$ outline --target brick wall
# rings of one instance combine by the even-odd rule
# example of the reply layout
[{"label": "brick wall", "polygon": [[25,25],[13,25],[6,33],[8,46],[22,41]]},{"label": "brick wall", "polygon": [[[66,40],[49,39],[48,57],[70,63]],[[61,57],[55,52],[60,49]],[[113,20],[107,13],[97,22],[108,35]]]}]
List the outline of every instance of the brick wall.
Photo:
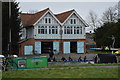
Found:
[{"label": "brick wall", "polygon": [[[34,43],[38,41],[55,41],[53,42],[57,41],[60,42],[62,40],[58,39],[56,40],[54,39],[30,39],[26,41],[19,44],[20,46],[19,51],[19,55],[24,55],[24,46],[27,45],[33,45],[33,48],[35,48]],[[85,53],[86,53],[86,40],[84,39],[63,39],[62,42],[65,41],[84,41],[84,47],[85,45],[84,49]],[[60,54],[63,54],[63,42],[62,45],[61,43],[59,48],[61,48],[58,50],[62,51]]]}]

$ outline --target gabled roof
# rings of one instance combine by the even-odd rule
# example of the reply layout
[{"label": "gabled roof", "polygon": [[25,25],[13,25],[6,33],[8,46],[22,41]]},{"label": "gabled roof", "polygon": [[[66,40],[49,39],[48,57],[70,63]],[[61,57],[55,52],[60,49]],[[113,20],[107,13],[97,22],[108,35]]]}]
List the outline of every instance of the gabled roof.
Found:
[{"label": "gabled roof", "polygon": [[20,16],[23,26],[28,26],[29,22],[28,24],[29,20],[31,20],[31,17],[34,15],[32,14],[22,13]]},{"label": "gabled roof", "polygon": [[[23,26],[26,27],[34,25],[39,19],[43,17],[43,15],[45,15],[48,10],[51,14],[52,14],[55,19],[56,17],[56,19],[59,23],[63,23],[66,22],[67,19],[74,13],[76,13],[77,14],[75,10],[73,10],[75,9],[71,10],[58,14],[53,14],[49,9],[48,7],[47,9],[45,9],[34,14],[24,13],[23,13],[20,15]],[[80,17],[80,18],[85,25],[87,25],[84,20]]]},{"label": "gabled roof", "polygon": [[58,14],[55,15],[62,24],[71,14],[74,10],[69,10],[71,11],[68,11]]},{"label": "gabled roof", "polygon": [[20,15],[21,19],[22,22],[24,26],[31,26],[32,25],[40,18],[50,9],[48,8],[46,9],[41,11],[34,14],[24,13],[23,13]]}]

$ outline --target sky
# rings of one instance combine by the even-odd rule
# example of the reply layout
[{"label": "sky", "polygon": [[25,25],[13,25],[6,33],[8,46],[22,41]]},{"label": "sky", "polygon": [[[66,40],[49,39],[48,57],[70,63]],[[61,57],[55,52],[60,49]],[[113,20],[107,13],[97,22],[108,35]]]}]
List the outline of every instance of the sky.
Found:
[{"label": "sky", "polygon": [[[40,1],[42,2],[38,1],[40,2],[33,1],[35,2],[28,0],[30,1],[22,2],[22,0],[19,4],[20,10],[21,11],[24,13],[31,11],[31,10],[40,11],[47,8],[51,8],[49,9],[55,14],[56,14],[70,10],[75,9],[80,16],[86,21],[88,20],[88,17],[89,11],[93,11],[97,14],[100,19],[104,11],[108,9],[110,7],[112,7],[116,5],[117,3],[116,1],[106,2],[86,2],[88,1],[84,2],[71,2],[73,1],[69,2],[63,2],[65,1],[61,2],[44,2]],[[86,31],[89,31],[90,28],[86,28]]]}]

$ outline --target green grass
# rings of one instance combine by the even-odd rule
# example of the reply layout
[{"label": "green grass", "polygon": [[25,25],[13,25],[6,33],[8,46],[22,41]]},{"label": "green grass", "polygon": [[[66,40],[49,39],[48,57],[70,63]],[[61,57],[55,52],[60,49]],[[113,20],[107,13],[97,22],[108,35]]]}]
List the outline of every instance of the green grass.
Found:
[{"label": "green grass", "polygon": [[89,53],[94,54],[111,54],[111,52],[107,52],[94,50],[90,50]]},{"label": "green grass", "polygon": [[118,68],[83,68],[79,69],[65,69],[63,70],[59,69],[55,69],[53,70],[54,69],[40,70],[23,70],[13,71],[3,72],[3,78],[118,78]]},{"label": "green grass", "polygon": [[[4,77],[2,78],[118,78],[118,73],[120,69],[116,68],[111,68],[113,67],[109,68],[99,68],[101,67],[95,68],[79,68],[77,67],[81,65],[62,65],[64,66],[57,65],[53,65],[55,66],[51,66],[47,67],[50,69],[33,70],[25,70],[9,71],[3,72],[2,76]],[[108,65],[118,65],[116,64],[96,64],[96,66],[99,65],[103,65],[101,66]],[[67,68],[61,69],[57,69],[62,67],[69,67]],[[88,66],[92,66],[89,64],[85,65]],[[70,68],[74,66],[75,67],[74,69]],[[56,69],[51,69],[51,68],[55,68]],[[82,66],[84,66],[83,64]]]}]

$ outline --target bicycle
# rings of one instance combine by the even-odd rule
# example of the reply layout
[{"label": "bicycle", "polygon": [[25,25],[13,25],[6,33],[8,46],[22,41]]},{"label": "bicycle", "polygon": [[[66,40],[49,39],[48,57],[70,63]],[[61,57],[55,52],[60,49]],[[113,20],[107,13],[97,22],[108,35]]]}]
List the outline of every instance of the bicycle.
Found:
[{"label": "bicycle", "polygon": [[18,65],[12,60],[15,58],[11,57],[6,57],[8,58],[3,58],[2,63],[2,70],[5,71],[17,70],[18,69]]}]

